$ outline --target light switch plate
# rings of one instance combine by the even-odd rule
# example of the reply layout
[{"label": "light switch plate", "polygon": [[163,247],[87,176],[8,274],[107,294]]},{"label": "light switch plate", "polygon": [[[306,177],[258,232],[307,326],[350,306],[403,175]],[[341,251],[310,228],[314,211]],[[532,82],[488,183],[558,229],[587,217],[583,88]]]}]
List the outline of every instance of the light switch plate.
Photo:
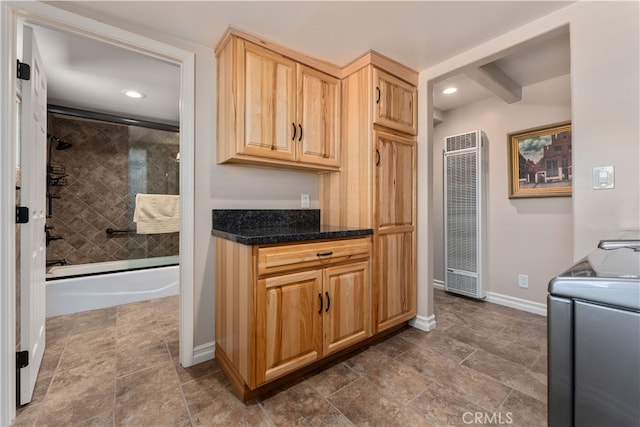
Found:
[{"label": "light switch plate", "polygon": [[304,208],[309,208],[309,194],[301,194],[301,207]]},{"label": "light switch plate", "polygon": [[593,189],[614,189],[614,166],[605,166],[603,167],[593,167]]}]

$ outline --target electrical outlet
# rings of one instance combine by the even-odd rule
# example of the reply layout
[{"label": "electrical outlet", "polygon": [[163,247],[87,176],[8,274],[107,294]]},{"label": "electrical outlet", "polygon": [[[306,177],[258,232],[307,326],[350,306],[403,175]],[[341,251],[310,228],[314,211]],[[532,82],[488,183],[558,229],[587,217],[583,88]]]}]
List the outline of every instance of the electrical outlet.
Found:
[{"label": "electrical outlet", "polygon": [[309,208],[309,194],[301,194],[301,207],[304,208]]},{"label": "electrical outlet", "polygon": [[522,288],[528,288],[528,275],[520,274],[518,276],[518,286]]}]

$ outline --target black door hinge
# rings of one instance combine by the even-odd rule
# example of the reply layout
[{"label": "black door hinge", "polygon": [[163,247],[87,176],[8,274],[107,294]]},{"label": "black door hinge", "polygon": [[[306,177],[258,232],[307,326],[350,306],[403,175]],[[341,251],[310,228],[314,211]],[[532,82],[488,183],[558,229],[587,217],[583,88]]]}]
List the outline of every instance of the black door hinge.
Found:
[{"label": "black door hinge", "polygon": [[29,219],[29,209],[28,207],[20,206],[16,206],[16,223],[19,224],[28,223]]},{"label": "black door hinge", "polygon": [[26,63],[23,63],[18,60],[17,61],[17,78],[23,80],[30,80],[31,75],[30,70],[30,65]]},{"label": "black door hinge", "polygon": [[24,367],[28,366],[29,362],[29,357],[27,349],[26,351],[22,351],[16,352],[16,369],[24,368]]}]

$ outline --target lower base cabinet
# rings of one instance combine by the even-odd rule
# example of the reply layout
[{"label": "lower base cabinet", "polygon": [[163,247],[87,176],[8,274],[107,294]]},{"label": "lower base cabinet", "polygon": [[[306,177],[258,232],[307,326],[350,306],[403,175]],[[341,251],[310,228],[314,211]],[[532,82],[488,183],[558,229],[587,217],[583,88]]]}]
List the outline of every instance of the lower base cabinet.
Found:
[{"label": "lower base cabinet", "polygon": [[372,294],[370,264],[371,238],[362,238],[271,246],[248,246],[216,237],[217,284],[216,289],[216,357],[229,377],[237,391],[247,388],[252,390],[313,363],[331,354],[347,348],[370,337],[372,332],[371,307]]},{"label": "lower base cabinet", "polygon": [[370,336],[369,307],[370,284],[369,275],[369,261],[285,275],[258,280],[256,298],[256,350],[258,354],[256,367],[257,385],[270,381]]}]

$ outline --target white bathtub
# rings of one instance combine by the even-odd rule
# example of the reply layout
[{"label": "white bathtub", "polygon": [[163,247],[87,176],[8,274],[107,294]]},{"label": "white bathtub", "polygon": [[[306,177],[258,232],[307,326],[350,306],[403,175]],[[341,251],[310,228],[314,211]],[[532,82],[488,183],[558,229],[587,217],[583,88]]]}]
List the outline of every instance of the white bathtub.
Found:
[{"label": "white bathtub", "polygon": [[46,316],[51,317],[108,307],[156,298],[175,295],[179,294],[179,265],[165,265],[178,262],[178,256],[134,260],[114,261],[90,264],[52,267],[47,273],[46,290]]}]

